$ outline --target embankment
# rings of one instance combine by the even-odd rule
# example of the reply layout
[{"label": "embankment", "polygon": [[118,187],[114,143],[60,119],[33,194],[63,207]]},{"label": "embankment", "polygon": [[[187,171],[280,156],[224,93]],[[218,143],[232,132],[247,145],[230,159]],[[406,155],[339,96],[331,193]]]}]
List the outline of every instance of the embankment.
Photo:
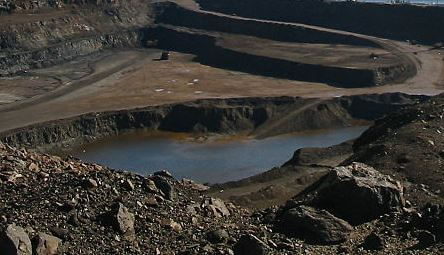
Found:
[{"label": "embankment", "polygon": [[[5,132],[0,135],[1,141],[20,147],[37,148],[41,150],[51,149],[60,146],[85,143],[97,138],[115,135],[124,132],[130,132],[137,129],[185,132],[232,134],[239,132],[249,132],[254,135],[255,130],[271,128],[274,130],[266,135],[275,135],[289,132],[349,126],[359,120],[373,120],[399,108],[426,99],[421,96],[410,96],[397,93],[395,94],[373,95],[365,95],[321,100],[292,97],[260,98],[217,99],[200,100],[186,103],[149,107],[138,109],[99,113],[92,113],[77,117],[33,125]],[[283,117],[291,110],[300,108],[300,112],[282,121]]]},{"label": "embankment", "polygon": [[222,1],[218,0],[197,0],[203,9],[213,11],[253,18],[271,20],[309,24],[353,32],[398,40],[415,40],[422,43],[431,44],[444,41],[444,35],[441,27],[444,22],[444,8],[440,7],[407,5],[398,5],[363,3],[348,1],[342,1],[302,0],[298,1],[290,0],[226,0]]},{"label": "embankment", "polygon": [[41,0],[37,1],[12,1],[8,6],[16,7],[11,13],[0,15],[0,75],[11,75],[26,71],[30,69],[45,67],[68,61],[76,57],[98,52],[103,49],[129,47],[142,47],[145,38],[142,33],[144,28],[153,24],[153,16],[150,4],[140,0],[130,1],[77,1],[65,1],[65,5],[58,1],[52,1]]},{"label": "embankment", "polygon": [[105,49],[132,47],[141,47],[145,37],[143,31],[139,29],[126,31],[113,34],[100,35],[64,42],[48,47],[30,51],[9,53],[2,56],[0,54],[0,76],[14,74],[37,68],[47,67],[66,62],[80,56],[83,56],[99,52]]},{"label": "embankment", "polygon": [[278,41],[305,43],[344,44],[349,45],[371,47],[380,48],[380,45],[370,40],[351,35],[347,35],[312,29],[305,27],[288,24],[255,20],[241,19],[210,13],[186,9],[174,3],[168,2],[154,5],[154,10],[156,14],[156,23],[168,24],[181,27],[185,27],[211,31],[215,31],[233,34],[237,34],[248,35]]},{"label": "embankment", "polygon": [[392,82],[398,82],[406,79],[416,74],[416,72],[410,72],[409,63],[402,63],[398,65],[373,69],[363,69],[321,65],[322,64],[310,64],[265,56],[260,56],[225,48],[219,44],[216,36],[201,30],[190,30],[186,28],[180,28],[168,26],[159,26],[157,27],[148,29],[147,38],[156,38],[158,47],[163,49],[189,53],[197,56],[194,60],[205,65],[236,71],[246,72],[252,74],[287,79],[311,82],[325,83],[336,87],[349,88],[379,86]]}]

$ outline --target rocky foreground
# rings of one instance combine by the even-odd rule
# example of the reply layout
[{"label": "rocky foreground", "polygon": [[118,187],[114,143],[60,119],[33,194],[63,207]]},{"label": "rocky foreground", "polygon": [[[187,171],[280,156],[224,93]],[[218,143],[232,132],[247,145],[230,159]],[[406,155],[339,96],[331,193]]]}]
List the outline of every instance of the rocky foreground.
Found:
[{"label": "rocky foreground", "polygon": [[109,169],[95,164],[87,164],[72,158],[64,160],[55,156],[32,153],[0,144],[0,151],[0,254],[232,254],[250,255],[271,254],[308,254],[369,253],[392,254],[441,254],[444,248],[440,241],[444,235],[444,222],[439,205],[429,205],[420,209],[412,207],[410,203],[404,199],[403,188],[400,183],[366,165],[358,163],[332,169],[327,175],[283,206],[252,212],[201,194],[206,187],[187,180],[177,181],[167,172],[160,172],[148,177]]}]

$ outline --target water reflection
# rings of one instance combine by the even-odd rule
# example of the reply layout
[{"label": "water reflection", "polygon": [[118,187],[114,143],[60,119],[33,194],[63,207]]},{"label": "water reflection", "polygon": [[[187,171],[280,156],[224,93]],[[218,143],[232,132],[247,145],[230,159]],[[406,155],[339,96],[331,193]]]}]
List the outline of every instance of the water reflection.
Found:
[{"label": "water reflection", "polygon": [[75,156],[89,162],[96,162],[117,169],[127,170],[143,174],[148,174],[161,169],[167,169],[173,173],[176,178],[190,178],[201,182],[218,183],[235,180],[254,175],[280,165],[289,160],[295,150],[304,147],[325,147],[338,144],[344,141],[358,137],[367,127],[350,127],[340,129],[300,134],[283,135],[260,140],[244,138],[240,139],[221,139],[198,142],[188,139],[182,135],[178,134],[159,133],[155,134],[151,133],[123,135],[104,139],[77,149],[71,152]]}]

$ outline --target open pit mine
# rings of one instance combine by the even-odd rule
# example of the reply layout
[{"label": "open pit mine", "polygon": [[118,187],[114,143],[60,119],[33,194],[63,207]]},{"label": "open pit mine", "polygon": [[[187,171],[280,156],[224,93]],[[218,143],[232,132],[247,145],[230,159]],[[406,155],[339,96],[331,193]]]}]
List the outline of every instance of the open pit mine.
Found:
[{"label": "open pit mine", "polygon": [[411,2],[298,0],[0,0],[0,255],[110,254],[189,255],[393,254],[444,254],[444,100],[444,6],[426,1]]}]

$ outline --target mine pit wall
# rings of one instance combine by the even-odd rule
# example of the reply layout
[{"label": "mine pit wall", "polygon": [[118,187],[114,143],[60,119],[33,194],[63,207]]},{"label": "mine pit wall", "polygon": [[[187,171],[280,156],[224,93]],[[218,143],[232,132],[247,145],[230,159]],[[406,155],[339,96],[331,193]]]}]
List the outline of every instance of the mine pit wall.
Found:
[{"label": "mine pit wall", "polygon": [[159,23],[191,28],[235,34],[247,35],[279,41],[289,42],[308,43],[341,44],[379,48],[381,46],[372,41],[353,36],[327,32],[285,24],[238,19],[185,9],[174,3],[168,2],[164,3],[155,4],[153,8],[156,15],[156,22]]},{"label": "mine pit wall", "polygon": [[30,69],[47,67],[66,62],[80,56],[83,56],[95,53],[105,49],[115,48],[136,47],[142,47],[143,43],[145,40],[144,30],[135,30],[133,31],[124,31],[116,34],[100,35],[94,37],[65,42],[57,45],[42,49],[31,51],[9,54],[5,56],[0,56],[0,76],[3,76],[15,74],[26,71]]},{"label": "mine pit wall", "polygon": [[398,5],[363,3],[348,1],[343,1],[337,2],[333,1],[311,0],[197,0],[202,9],[213,11],[253,18],[262,19],[309,24],[386,38],[398,40],[415,40],[422,43],[431,45],[435,43],[444,41],[444,34],[442,31],[442,24],[444,24],[444,7],[431,7],[408,5]]},{"label": "mine pit wall", "polygon": [[195,61],[205,65],[236,71],[240,71],[257,75],[311,82],[325,83],[332,86],[345,88],[366,87],[383,85],[388,83],[402,81],[415,75],[416,68],[408,72],[410,67],[404,63],[388,67],[373,69],[365,69],[347,68],[309,64],[294,62],[287,60],[262,56],[254,55],[224,48],[217,43],[217,38],[210,35],[167,26],[159,26],[147,30],[147,38],[156,38],[157,42],[157,47],[167,50],[177,51],[196,55]]},{"label": "mine pit wall", "polygon": [[[283,41],[338,43],[376,47],[380,46],[370,41],[360,38],[278,24],[234,19],[184,9],[172,3],[159,3],[146,8],[148,14],[142,15],[145,10],[133,10],[134,6],[123,9],[118,16],[110,16],[106,12],[115,9],[93,9],[100,19],[107,20],[105,30],[110,32],[101,32],[78,15],[71,16],[67,15],[42,21],[0,26],[0,76],[19,74],[31,69],[53,66],[79,57],[99,52],[103,49],[145,47],[148,41],[158,40],[160,48],[195,54],[197,55],[196,60],[207,65],[255,74],[281,78],[324,83],[340,87],[366,87],[384,84],[395,81],[401,81],[415,74],[402,72],[404,65],[372,70],[368,69],[352,69],[305,64],[278,59],[247,54],[224,48],[218,45],[215,38],[207,35],[200,35],[196,33],[180,32],[176,29],[152,28],[152,19],[156,16],[157,22],[163,22],[174,25],[180,25],[204,29],[246,34]],[[75,3],[99,5],[109,5],[108,1],[67,1],[64,3]],[[33,9],[32,1],[15,1]],[[139,21],[134,24],[129,23],[127,17],[132,15]],[[133,0],[125,4],[135,3],[147,5],[151,4],[138,0]],[[46,8],[45,1],[38,1],[38,6]],[[114,6],[118,1],[112,1]]]},{"label": "mine pit wall", "polygon": [[[112,136],[137,130],[157,130],[178,132],[232,134],[250,132],[270,124],[274,131],[271,135],[275,135],[298,131],[345,127],[353,124],[358,120],[373,120],[402,107],[426,99],[422,96],[412,96],[397,93],[393,94],[356,96],[330,99],[318,103],[314,103],[318,99],[306,99],[294,97],[261,98],[217,99],[200,100],[186,103],[148,107],[140,109],[88,114],[77,117],[37,124],[5,132],[0,134],[0,140],[11,145],[46,151],[52,151],[73,145],[77,145],[90,142],[101,137]],[[313,104],[299,114],[276,126],[273,120],[281,120],[290,109],[301,108],[309,104]]]},{"label": "mine pit wall", "polygon": [[[0,20],[0,76],[13,75],[34,68],[46,67],[68,61],[76,57],[98,52],[104,49],[132,47],[143,47],[146,38],[143,34],[144,28],[153,25],[154,16],[152,12],[151,3],[144,0],[131,0],[127,1],[115,0],[87,0],[57,1],[41,0],[31,1],[22,1],[8,1],[16,6],[12,14],[7,14],[4,25]],[[27,14],[32,12],[32,16]],[[0,0],[0,9],[2,4]],[[15,22],[8,23],[11,20]]]}]

